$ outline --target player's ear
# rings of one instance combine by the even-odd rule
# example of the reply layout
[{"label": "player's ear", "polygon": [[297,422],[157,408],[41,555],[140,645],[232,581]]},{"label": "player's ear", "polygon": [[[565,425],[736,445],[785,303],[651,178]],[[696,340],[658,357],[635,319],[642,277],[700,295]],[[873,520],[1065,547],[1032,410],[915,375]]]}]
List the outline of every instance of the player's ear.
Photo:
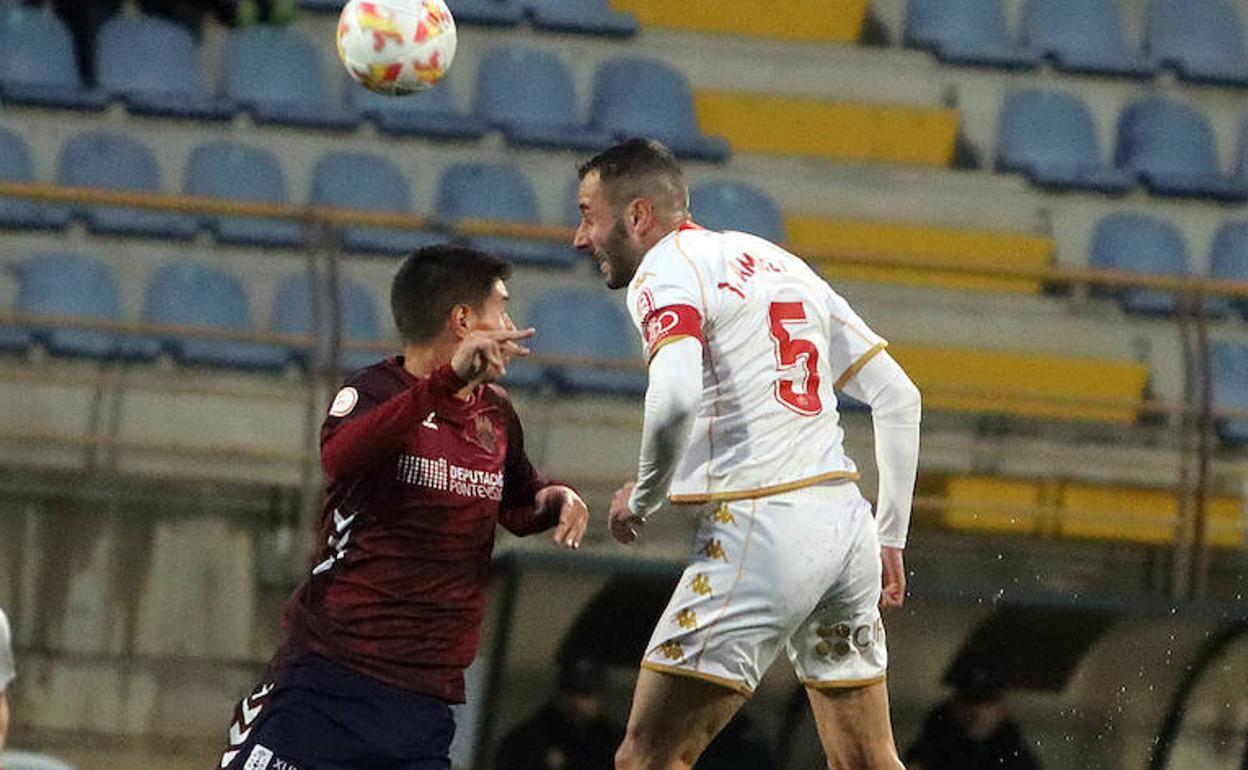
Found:
[{"label": "player's ear", "polygon": [[467,336],[472,330],[474,315],[472,308],[465,304],[461,304],[454,305],[451,310],[448,319],[448,325],[457,338],[461,339]]}]

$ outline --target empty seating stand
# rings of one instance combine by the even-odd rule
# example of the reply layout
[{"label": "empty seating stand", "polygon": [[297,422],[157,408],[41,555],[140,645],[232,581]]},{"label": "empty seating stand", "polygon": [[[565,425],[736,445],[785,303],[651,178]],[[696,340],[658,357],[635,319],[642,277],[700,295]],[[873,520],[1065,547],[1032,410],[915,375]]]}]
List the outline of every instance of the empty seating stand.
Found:
[{"label": "empty seating stand", "polygon": [[607,132],[590,128],[583,120],[570,70],[558,56],[544,51],[520,47],[495,49],[479,64],[475,114],[479,119],[502,131],[508,142],[515,145],[590,150],[602,149],[612,143],[612,136]]},{"label": "empty seating stand", "polygon": [[1216,429],[1220,439],[1226,446],[1241,447],[1248,446],[1248,416],[1242,413],[1248,411],[1248,345],[1223,342],[1215,345],[1212,350],[1213,402],[1215,410],[1234,410],[1240,414],[1219,417],[1216,422]]},{"label": "empty seating stand", "polygon": [[[331,328],[330,323],[331,303],[327,301],[330,294],[312,292],[306,274],[297,274],[285,278],[278,288],[273,310],[273,331],[287,334],[312,335],[316,327],[313,320],[319,311],[320,333],[317,340],[325,347],[316,351],[300,348],[291,351],[292,357],[306,365],[323,360],[327,354]],[[382,339],[377,313],[371,294],[363,285],[343,278],[339,287],[338,311],[340,315],[341,342],[374,342]],[[338,358],[339,368],[352,371],[368,366],[382,358],[384,354],[368,350],[352,350],[340,349]],[[313,304],[314,297],[320,310],[314,313]]]},{"label": "empty seating stand", "polygon": [[[22,229],[61,229],[68,225],[73,212],[67,207],[54,207],[41,205],[24,199],[0,199],[0,227]],[[11,182],[32,183],[36,181],[29,149],[26,143],[18,134],[0,128],[0,180]]]},{"label": "empty seating stand", "polygon": [[1205,197],[1228,201],[1241,201],[1248,197],[1248,190],[1238,181],[1224,175],[1219,166],[1212,128],[1203,114],[1189,105],[1166,99],[1151,97],[1131,103],[1119,116],[1115,165],[1136,175],[1155,194],[1185,197]]},{"label": "empty seating stand", "polygon": [[[387,158],[374,154],[333,152],[321,157],[313,171],[312,203],[316,205],[339,208],[407,214],[414,213],[411,191],[406,178]],[[346,250],[370,253],[404,253],[429,244],[434,240],[432,235],[420,231],[359,225],[348,225],[340,228],[341,243]]]},{"label": "empty seating stand", "polygon": [[85,88],[80,78],[73,44],[68,29],[54,16],[40,11],[10,6],[0,7],[0,94],[6,102],[79,110],[102,110],[107,106],[108,97],[99,90]]},{"label": "empty seating stand", "polygon": [[[1190,273],[1186,242],[1181,233],[1170,223],[1141,214],[1119,213],[1109,215],[1099,222],[1094,232],[1089,264],[1096,268],[1153,275],[1182,276]],[[1119,298],[1124,309],[1129,312],[1150,315],[1166,315],[1176,313],[1179,298],[1172,292],[1140,288],[1131,288],[1118,291],[1102,292]]]},{"label": "empty seating stand", "polygon": [[1197,82],[1222,83],[1248,86],[1248,63],[1244,60],[1242,22],[1234,6],[1224,0],[1152,0],[1149,9],[1146,35],[1149,54],[1162,65],[1175,69],[1181,78]]},{"label": "empty seating stand", "polygon": [[[196,327],[217,332],[254,332],[249,303],[238,278],[219,269],[190,262],[176,262],[159,267],[153,274],[148,288],[145,318],[149,323],[166,326]],[[288,362],[288,352],[280,346],[248,341],[204,338],[173,333],[161,336],[161,345],[183,364],[219,366],[244,369],[279,370]]]},{"label": "empty seating stand", "polygon": [[1001,0],[908,0],[905,27],[906,45],[931,50],[940,60],[952,63],[1017,68],[1030,68],[1036,64],[1038,57],[1035,51],[1014,41],[1007,32]]},{"label": "empty seating stand", "polygon": [[374,93],[353,81],[348,82],[345,87],[347,109],[373,122],[382,133],[398,136],[425,136],[430,138],[467,140],[478,139],[486,132],[487,126],[485,122],[456,108],[453,97],[457,80],[455,74],[449,74],[434,88],[422,93],[404,98],[397,98]]},{"label": "empty seating stand", "polygon": [[608,0],[526,0],[529,12],[535,26],[549,30],[609,36],[627,37],[637,33],[639,26],[634,14],[614,10]]},{"label": "empty seating stand", "polygon": [[783,217],[774,200],[763,191],[746,184],[731,182],[713,182],[696,186],[690,192],[690,210],[696,222],[710,230],[731,230],[750,233],[779,244],[785,243],[786,231]]},{"label": "empty seating stand", "polygon": [[[289,203],[285,178],[277,159],[266,150],[227,142],[217,142],[199,146],[193,150],[188,161],[184,190],[187,195],[227,199],[242,202],[257,202],[277,204]],[[303,225],[297,221],[241,216],[206,216],[205,220],[219,242],[254,246],[297,247],[303,243]]]},{"label": "empty seating stand", "polygon": [[1103,161],[1097,145],[1095,128],[1086,106],[1076,96],[1056,91],[1027,90],[1007,94],[1002,111],[999,130],[997,170],[1009,172],[1023,172],[1035,186],[1059,189],[1081,189],[1113,194],[1124,193],[1136,185],[1132,173],[1110,167]]},{"label": "empty seating stand", "polygon": [[187,29],[173,21],[148,17],[131,18],[115,17],[104,24],[99,33],[96,72],[100,84],[111,96],[123,100],[130,112],[202,120],[226,120],[234,116],[234,105],[227,100],[211,96],[204,91],[196,43]]},{"label": "empty seating stand", "polygon": [[[1224,223],[1217,232],[1211,250],[1211,277],[1226,280],[1248,282],[1248,222],[1238,221]],[[1235,307],[1248,319],[1248,297],[1239,297],[1221,302],[1225,308]]]},{"label": "empty seating stand", "polygon": [[1155,72],[1155,64],[1129,47],[1125,41],[1118,12],[1113,0],[1027,0],[1024,13],[1023,41],[1043,56],[1051,59],[1059,70],[1073,72],[1141,77],[1151,77]]},{"label": "empty seating stand", "polygon": [[256,122],[325,129],[349,129],[359,124],[359,117],[354,113],[331,103],[321,71],[321,58],[311,44],[293,31],[273,26],[258,26],[232,32],[226,45],[223,64],[224,95],[251,112]]},{"label": "empty seating stand", "polygon": [[622,368],[607,368],[590,364],[557,364],[546,367],[547,376],[563,391],[570,393],[640,395],[646,391],[647,375],[640,367],[642,360],[637,335],[624,309],[608,295],[596,290],[551,290],[534,299],[528,321],[538,332],[530,345],[535,355],[542,355],[604,360],[620,364]]}]

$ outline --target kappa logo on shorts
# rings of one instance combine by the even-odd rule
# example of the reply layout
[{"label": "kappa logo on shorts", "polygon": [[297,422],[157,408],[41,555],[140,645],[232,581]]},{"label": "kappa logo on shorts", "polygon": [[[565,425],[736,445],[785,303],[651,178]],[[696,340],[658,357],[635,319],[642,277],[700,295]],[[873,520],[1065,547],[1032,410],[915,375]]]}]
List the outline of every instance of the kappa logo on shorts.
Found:
[{"label": "kappa logo on shorts", "polygon": [[816,654],[823,656],[831,654],[837,657],[845,657],[855,650],[864,652],[878,640],[883,630],[882,622],[877,620],[875,624],[853,627],[848,623],[838,623],[834,625],[820,624],[815,631],[820,638],[815,647]]}]

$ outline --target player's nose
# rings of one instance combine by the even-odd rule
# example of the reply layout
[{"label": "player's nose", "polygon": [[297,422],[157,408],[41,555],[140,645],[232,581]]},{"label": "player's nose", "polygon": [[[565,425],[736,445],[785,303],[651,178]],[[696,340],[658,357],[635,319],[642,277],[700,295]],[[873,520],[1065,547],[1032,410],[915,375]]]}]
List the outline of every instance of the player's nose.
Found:
[{"label": "player's nose", "polygon": [[578,227],[574,236],[573,247],[578,250],[585,251],[592,251],[592,244],[589,238],[587,228],[583,222]]}]

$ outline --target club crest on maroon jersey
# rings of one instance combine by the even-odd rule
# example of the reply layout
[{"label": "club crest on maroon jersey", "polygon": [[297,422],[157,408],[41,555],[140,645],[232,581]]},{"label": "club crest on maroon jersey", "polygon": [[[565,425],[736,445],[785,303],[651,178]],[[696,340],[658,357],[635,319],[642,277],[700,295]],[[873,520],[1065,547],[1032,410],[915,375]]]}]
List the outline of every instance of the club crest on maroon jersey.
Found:
[{"label": "club crest on maroon jersey", "polygon": [[477,415],[474,421],[474,434],[469,438],[488,452],[492,454],[497,451],[497,438],[493,422],[486,415]]}]

